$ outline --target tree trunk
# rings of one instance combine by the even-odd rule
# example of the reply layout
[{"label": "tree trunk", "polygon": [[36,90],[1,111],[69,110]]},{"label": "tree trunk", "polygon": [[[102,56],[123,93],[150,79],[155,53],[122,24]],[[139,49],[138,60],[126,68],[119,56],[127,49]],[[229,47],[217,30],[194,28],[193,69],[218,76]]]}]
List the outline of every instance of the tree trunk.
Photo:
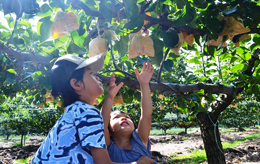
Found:
[{"label": "tree trunk", "polygon": [[167,129],[164,129],[164,135],[166,135],[166,133]]},{"label": "tree trunk", "polygon": [[21,138],[21,147],[23,147],[23,137],[24,135],[22,133]]},{"label": "tree trunk", "polygon": [[23,140],[23,147],[25,145],[26,137],[26,135],[24,135]]},{"label": "tree trunk", "polygon": [[[206,113],[201,112],[197,115],[199,122],[200,128],[205,150],[206,152],[208,164],[225,164],[225,157],[223,153],[223,150],[222,145],[220,140],[220,136],[218,128],[218,126],[214,127],[213,123],[211,121]],[[215,137],[216,135],[216,139]]]}]

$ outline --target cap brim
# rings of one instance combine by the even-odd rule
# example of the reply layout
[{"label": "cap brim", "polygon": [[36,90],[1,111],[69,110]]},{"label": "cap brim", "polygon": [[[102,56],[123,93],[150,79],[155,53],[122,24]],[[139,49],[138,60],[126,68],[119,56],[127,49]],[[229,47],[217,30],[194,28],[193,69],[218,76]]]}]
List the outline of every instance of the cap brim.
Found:
[{"label": "cap brim", "polygon": [[98,54],[100,55],[97,55],[88,59],[87,59],[80,64],[75,70],[77,70],[88,66],[94,73],[96,73],[102,69],[104,64],[104,55],[102,54]]}]

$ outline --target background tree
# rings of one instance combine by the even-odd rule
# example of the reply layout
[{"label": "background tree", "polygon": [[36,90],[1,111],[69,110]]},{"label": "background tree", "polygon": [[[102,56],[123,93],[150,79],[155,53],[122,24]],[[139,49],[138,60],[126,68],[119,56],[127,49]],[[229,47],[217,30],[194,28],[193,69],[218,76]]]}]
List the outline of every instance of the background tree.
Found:
[{"label": "background tree", "polygon": [[232,102],[232,103],[220,116],[220,123],[226,126],[231,127],[237,128],[240,131],[244,131],[244,127],[252,126],[253,124],[254,128],[256,124],[259,123],[260,111],[259,107],[260,103],[256,101],[254,99],[253,101],[254,97],[246,97],[242,98],[239,94],[239,99],[236,100]]},{"label": "background tree", "polygon": [[15,97],[11,98],[9,97],[4,103],[0,105],[0,130],[1,128],[0,134],[7,137],[5,138],[8,140],[11,134],[21,135],[20,144],[22,148],[25,143],[26,136],[29,134],[40,134],[47,135],[48,133],[62,113],[61,108],[53,105],[53,103],[47,101],[45,108],[40,108],[36,105],[31,102],[33,101],[28,101],[27,97],[18,92]]},{"label": "background tree", "polygon": [[[18,92],[28,95],[27,99],[39,104],[45,100],[46,91],[50,90],[49,77],[50,68],[57,57],[68,53],[78,55],[87,58],[97,52],[107,52],[103,72],[99,75],[104,83],[108,83],[111,73],[116,73],[118,82],[123,81],[126,86],[120,91],[125,103],[130,103],[134,100],[138,100],[137,92],[139,85],[134,76],[133,67],[139,67],[145,60],[151,60],[156,69],[151,84],[151,90],[163,93],[169,100],[164,103],[168,106],[178,106],[179,112],[188,112],[190,116],[196,115],[198,120],[209,164],[218,163],[226,163],[220,140],[217,122],[221,113],[229,106],[239,93],[243,92],[248,95],[254,94],[258,101],[259,93],[259,51],[258,46],[260,42],[259,29],[260,3],[255,0],[239,0],[235,1],[223,0],[218,1],[212,0],[161,0],[157,1],[143,0],[54,0],[0,0],[0,9],[4,14],[0,19],[0,57],[1,63],[0,70],[1,90],[0,99],[3,103],[7,97],[13,97]],[[207,106],[202,103],[202,99],[207,102]],[[93,48],[94,43],[99,48]],[[137,55],[148,55],[144,56],[132,57]],[[156,113],[160,108],[155,108]],[[61,12],[73,12],[71,14]],[[102,101],[102,95],[98,101]]]}]

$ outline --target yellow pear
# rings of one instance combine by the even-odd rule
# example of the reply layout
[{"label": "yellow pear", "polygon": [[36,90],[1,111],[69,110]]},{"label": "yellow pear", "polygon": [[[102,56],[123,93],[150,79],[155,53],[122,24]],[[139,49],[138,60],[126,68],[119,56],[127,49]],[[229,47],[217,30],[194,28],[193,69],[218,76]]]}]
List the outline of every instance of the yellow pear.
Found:
[{"label": "yellow pear", "polygon": [[243,22],[243,20],[239,17],[237,17],[237,21],[233,16],[228,16],[226,17],[225,18],[225,22],[224,27],[221,34],[222,36],[227,35],[231,36],[230,37],[230,38],[234,36],[235,35],[246,33],[251,31],[250,30],[249,28],[245,28]]},{"label": "yellow pear", "polygon": [[194,38],[194,35],[192,34],[187,34],[186,32],[182,32],[185,43],[186,42],[191,46],[192,46]]},{"label": "yellow pear", "polygon": [[77,17],[74,13],[70,12],[58,12],[56,15],[55,20],[52,25],[51,30],[51,32],[53,39],[56,39],[60,37],[68,34],[74,31],[79,29],[79,26]]},{"label": "yellow pear", "polygon": [[128,51],[129,49],[129,54],[128,59],[133,58],[138,56],[145,55],[149,56],[154,57],[155,51],[154,53],[153,41],[148,35],[147,33],[139,33],[137,34],[133,34],[129,36],[130,43],[129,46]]},{"label": "yellow pear", "polygon": [[106,40],[100,37],[98,37],[96,38],[91,41],[90,40],[89,47],[89,57],[92,57],[97,55],[102,54],[106,55],[108,51],[107,42]]}]

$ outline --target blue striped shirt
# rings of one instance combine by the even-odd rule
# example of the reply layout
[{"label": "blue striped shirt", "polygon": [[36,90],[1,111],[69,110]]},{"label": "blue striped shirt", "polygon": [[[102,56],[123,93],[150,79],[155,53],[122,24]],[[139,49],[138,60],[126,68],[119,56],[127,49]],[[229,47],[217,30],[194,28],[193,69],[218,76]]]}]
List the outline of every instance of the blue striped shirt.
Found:
[{"label": "blue striped shirt", "polygon": [[104,127],[102,115],[100,113],[96,108],[88,104],[84,103],[80,101],[78,101],[68,106],[67,106],[65,111],[61,118],[59,119],[51,130],[46,138],[36,153],[31,163],[34,164],[52,164],[62,164],[67,163],[74,164],[94,164],[94,161],[91,155],[90,147],[101,148],[106,148],[105,140],[104,135]]}]

